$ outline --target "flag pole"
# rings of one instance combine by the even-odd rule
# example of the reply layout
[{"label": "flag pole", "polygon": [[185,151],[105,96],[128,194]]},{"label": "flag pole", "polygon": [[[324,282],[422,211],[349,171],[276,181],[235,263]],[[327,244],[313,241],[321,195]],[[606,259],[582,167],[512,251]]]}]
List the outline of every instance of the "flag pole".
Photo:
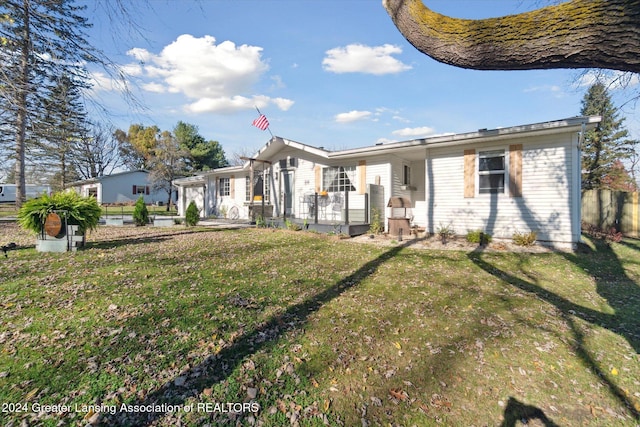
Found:
[{"label": "flag pole", "polygon": [[[267,130],[268,130],[272,138],[274,138],[274,136],[272,132],[271,131],[269,126],[267,126]],[[254,105],[255,108],[260,115],[262,115],[262,114],[256,105]],[[270,123],[269,124],[270,126]]]}]

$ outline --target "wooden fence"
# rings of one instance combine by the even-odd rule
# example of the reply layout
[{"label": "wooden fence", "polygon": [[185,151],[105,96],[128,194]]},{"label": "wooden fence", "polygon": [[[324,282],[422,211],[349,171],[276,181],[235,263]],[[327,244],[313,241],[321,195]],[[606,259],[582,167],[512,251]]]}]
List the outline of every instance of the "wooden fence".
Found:
[{"label": "wooden fence", "polygon": [[634,237],[639,237],[640,225],[639,196],[639,192],[628,192],[605,190],[588,190],[582,192],[582,220],[583,224],[593,225],[603,230],[608,230],[612,227],[615,227],[617,231],[621,231],[624,235]]}]

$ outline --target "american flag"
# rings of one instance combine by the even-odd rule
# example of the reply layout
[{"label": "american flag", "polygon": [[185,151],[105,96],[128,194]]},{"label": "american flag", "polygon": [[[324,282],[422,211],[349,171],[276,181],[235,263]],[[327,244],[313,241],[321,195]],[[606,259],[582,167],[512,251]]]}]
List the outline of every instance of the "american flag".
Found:
[{"label": "american flag", "polygon": [[264,131],[265,130],[269,127],[269,123],[265,115],[261,114],[260,115],[260,116],[253,121],[252,125]]}]

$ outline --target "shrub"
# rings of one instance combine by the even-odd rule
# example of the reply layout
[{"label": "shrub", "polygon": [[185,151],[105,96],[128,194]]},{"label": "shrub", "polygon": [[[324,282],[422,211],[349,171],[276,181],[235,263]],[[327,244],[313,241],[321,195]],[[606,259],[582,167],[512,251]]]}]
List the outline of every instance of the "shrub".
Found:
[{"label": "shrub", "polygon": [[97,226],[102,212],[100,207],[94,197],[82,197],[74,191],[71,190],[55,193],[51,195],[44,194],[40,197],[28,200],[22,206],[18,213],[18,221],[22,228],[38,233],[42,233],[45,220],[48,214],[55,211],[62,217],[66,215],[67,224],[72,225],[79,225],[80,232],[84,233],[89,230],[94,230]]},{"label": "shrub", "polygon": [[517,232],[513,234],[512,239],[514,243],[519,246],[532,246],[536,242],[537,236],[537,232],[531,231],[527,233],[523,233]]},{"label": "shrub", "polygon": [[133,213],[133,219],[136,226],[145,226],[149,221],[149,214],[143,196],[140,196],[136,202],[135,207]]},{"label": "shrub", "polygon": [[381,219],[379,209],[375,208],[372,208],[371,213],[372,219],[371,217],[370,232],[373,234],[381,234],[384,229]]},{"label": "shrub", "polygon": [[480,230],[472,230],[467,232],[466,239],[468,242],[482,245],[486,245],[490,243],[492,239],[491,235]]},{"label": "shrub", "polygon": [[298,224],[293,222],[288,219],[285,219],[285,227],[290,230],[295,231],[299,231],[301,230],[301,226]]},{"label": "shrub", "polygon": [[195,201],[191,201],[189,204],[185,213],[185,222],[187,226],[194,226],[198,223],[200,218],[199,215],[199,210],[196,205]]},{"label": "shrub", "polygon": [[454,237],[455,236],[455,232],[451,225],[444,226],[441,224],[437,230],[437,233],[441,240],[442,244],[446,244],[449,239]]}]

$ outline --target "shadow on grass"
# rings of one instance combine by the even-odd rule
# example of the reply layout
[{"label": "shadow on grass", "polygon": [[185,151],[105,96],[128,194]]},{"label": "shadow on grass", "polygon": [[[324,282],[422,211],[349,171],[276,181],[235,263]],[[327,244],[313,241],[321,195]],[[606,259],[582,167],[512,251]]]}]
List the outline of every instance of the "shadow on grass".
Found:
[{"label": "shadow on grass", "polygon": [[[296,305],[289,307],[284,313],[274,316],[254,329],[245,333],[215,355],[210,355],[200,364],[180,373],[179,377],[187,379],[184,383],[177,387],[175,378],[161,386],[157,391],[129,404],[138,407],[152,405],[183,405],[187,398],[197,396],[207,387],[225,380],[242,361],[246,357],[272,345],[286,332],[303,327],[311,315],[332,300],[358,285],[366,278],[375,273],[380,266],[394,257],[407,246],[411,244],[411,240],[403,244],[393,247],[376,258],[366,263],[353,273],[321,292]],[[131,425],[142,426],[149,425],[166,415],[160,411],[149,413],[119,413],[112,416],[108,414],[101,414],[100,425]]]},{"label": "shadow on grass", "polygon": [[186,229],[169,233],[164,233],[156,235],[151,234],[149,235],[124,236],[120,238],[96,241],[87,243],[84,249],[109,249],[132,245],[152,243],[157,242],[157,243],[166,241],[172,239],[173,237],[191,234],[209,233],[225,231],[225,229],[215,229],[203,228],[191,230]]},{"label": "shadow on grass", "polygon": [[557,427],[558,425],[548,418],[540,408],[525,404],[512,397],[510,397],[507,405],[504,411],[504,420],[500,426],[501,427],[515,427],[518,422],[527,425],[530,421],[537,420],[541,422],[546,427]]},{"label": "shadow on grass", "polygon": [[640,287],[627,276],[621,261],[610,247],[603,242],[596,242],[597,250],[589,253],[561,253],[566,260],[581,268],[584,272],[594,278],[598,294],[602,296],[614,310],[614,314],[607,314],[575,303],[540,286],[535,278],[523,270],[527,280],[521,278],[510,272],[501,269],[483,258],[485,254],[476,251],[468,254],[469,259],[482,269],[498,278],[555,306],[569,326],[574,337],[576,353],[590,369],[606,384],[610,391],[627,409],[634,418],[640,419],[640,412],[634,407],[634,403],[627,395],[599,365],[589,352],[584,339],[584,335],[574,320],[575,317],[607,329],[626,339],[635,352],[640,354],[640,318],[636,313],[635,306],[640,299]]}]

